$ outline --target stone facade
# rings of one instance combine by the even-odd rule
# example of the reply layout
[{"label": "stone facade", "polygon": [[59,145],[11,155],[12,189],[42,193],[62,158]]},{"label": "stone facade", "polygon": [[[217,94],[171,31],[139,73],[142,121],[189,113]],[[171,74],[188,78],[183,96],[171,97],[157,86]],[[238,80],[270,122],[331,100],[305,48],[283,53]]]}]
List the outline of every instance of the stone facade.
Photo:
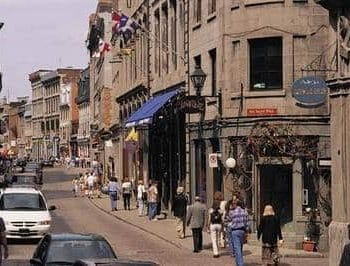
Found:
[{"label": "stone facade", "polygon": [[348,159],[350,150],[349,143],[350,136],[349,131],[348,117],[350,102],[349,103],[350,81],[350,66],[349,62],[350,54],[350,28],[349,24],[350,18],[350,9],[348,1],[342,0],[333,1],[323,0],[318,0],[317,2],[329,10],[329,19],[331,27],[329,29],[329,43],[334,44],[327,49],[326,54],[328,59],[327,70],[327,77],[330,90],[331,124],[331,128],[332,164],[332,221],[329,231],[329,243],[330,247],[329,254],[329,265],[339,265],[344,245],[350,241],[350,201],[349,197],[350,189],[350,179]]},{"label": "stone facade", "polygon": [[49,73],[49,70],[39,70],[30,74],[29,75],[29,81],[31,82],[32,92],[32,125],[33,129],[32,146],[31,158],[37,160],[44,157],[44,132],[45,128],[44,115],[44,89],[42,84],[41,79],[46,73]]}]

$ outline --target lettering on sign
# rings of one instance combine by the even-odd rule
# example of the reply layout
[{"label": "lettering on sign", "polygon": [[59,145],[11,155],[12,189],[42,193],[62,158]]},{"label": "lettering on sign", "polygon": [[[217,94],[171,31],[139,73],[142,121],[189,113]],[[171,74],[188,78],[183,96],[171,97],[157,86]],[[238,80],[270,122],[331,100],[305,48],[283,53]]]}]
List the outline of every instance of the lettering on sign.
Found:
[{"label": "lettering on sign", "polygon": [[201,96],[186,96],[180,99],[179,100],[177,104],[178,108],[178,109],[186,113],[200,113],[205,111],[205,98]]},{"label": "lettering on sign", "polygon": [[276,115],[277,113],[277,108],[254,108],[250,109],[247,109],[247,115],[250,116],[265,116]]},{"label": "lettering on sign", "polygon": [[310,107],[320,105],[326,102],[327,95],[328,89],[327,85],[323,79],[316,77],[304,77],[297,80],[293,83],[292,88],[292,94],[294,98],[298,101],[298,105]]}]

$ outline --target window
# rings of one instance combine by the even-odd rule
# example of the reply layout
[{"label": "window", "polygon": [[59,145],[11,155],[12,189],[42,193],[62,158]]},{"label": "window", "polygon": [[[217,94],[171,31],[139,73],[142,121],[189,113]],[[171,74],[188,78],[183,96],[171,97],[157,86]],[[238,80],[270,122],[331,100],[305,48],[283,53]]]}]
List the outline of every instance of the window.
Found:
[{"label": "window", "polygon": [[216,0],[208,0],[208,15],[210,15],[216,12]]},{"label": "window", "polygon": [[194,16],[194,22],[196,23],[200,23],[201,21],[201,11],[202,7],[201,6],[202,0],[195,0]]},{"label": "window", "polygon": [[272,38],[254,39],[249,41],[250,49],[250,88],[253,90],[276,89],[281,89],[282,87],[283,74],[282,73],[282,38],[278,37],[276,38]]},{"label": "window", "polygon": [[212,49],[214,50],[209,51],[210,62],[211,64],[210,68],[211,74],[211,92],[213,96],[217,95],[217,89],[216,85],[217,81],[217,76],[216,72],[217,70],[216,65],[217,67],[216,60],[216,49]]},{"label": "window", "polygon": [[198,55],[194,57],[194,62],[196,66],[200,66],[201,68],[201,55]]}]

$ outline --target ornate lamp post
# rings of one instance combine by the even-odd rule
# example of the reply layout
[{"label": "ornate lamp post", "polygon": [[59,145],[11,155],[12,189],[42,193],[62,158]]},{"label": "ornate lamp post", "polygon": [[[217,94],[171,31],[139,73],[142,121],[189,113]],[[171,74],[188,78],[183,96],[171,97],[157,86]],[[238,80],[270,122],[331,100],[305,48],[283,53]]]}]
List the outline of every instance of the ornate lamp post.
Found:
[{"label": "ornate lamp post", "polygon": [[193,85],[196,89],[196,94],[197,96],[201,96],[201,92],[204,86],[204,84],[206,80],[207,75],[205,73],[199,65],[197,65],[196,64],[195,69],[190,76],[191,82],[192,80]]}]

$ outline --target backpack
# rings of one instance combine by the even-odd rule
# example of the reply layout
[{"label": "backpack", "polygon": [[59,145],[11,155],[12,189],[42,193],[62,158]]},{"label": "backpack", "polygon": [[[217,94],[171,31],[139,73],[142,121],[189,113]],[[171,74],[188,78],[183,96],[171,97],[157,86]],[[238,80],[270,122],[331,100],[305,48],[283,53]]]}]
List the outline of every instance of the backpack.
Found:
[{"label": "backpack", "polygon": [[210,215],[210,219],[212,224],[221,224],[222,222],[222,215],[219,211],[218,209],[214,209],[214,210]]}]

